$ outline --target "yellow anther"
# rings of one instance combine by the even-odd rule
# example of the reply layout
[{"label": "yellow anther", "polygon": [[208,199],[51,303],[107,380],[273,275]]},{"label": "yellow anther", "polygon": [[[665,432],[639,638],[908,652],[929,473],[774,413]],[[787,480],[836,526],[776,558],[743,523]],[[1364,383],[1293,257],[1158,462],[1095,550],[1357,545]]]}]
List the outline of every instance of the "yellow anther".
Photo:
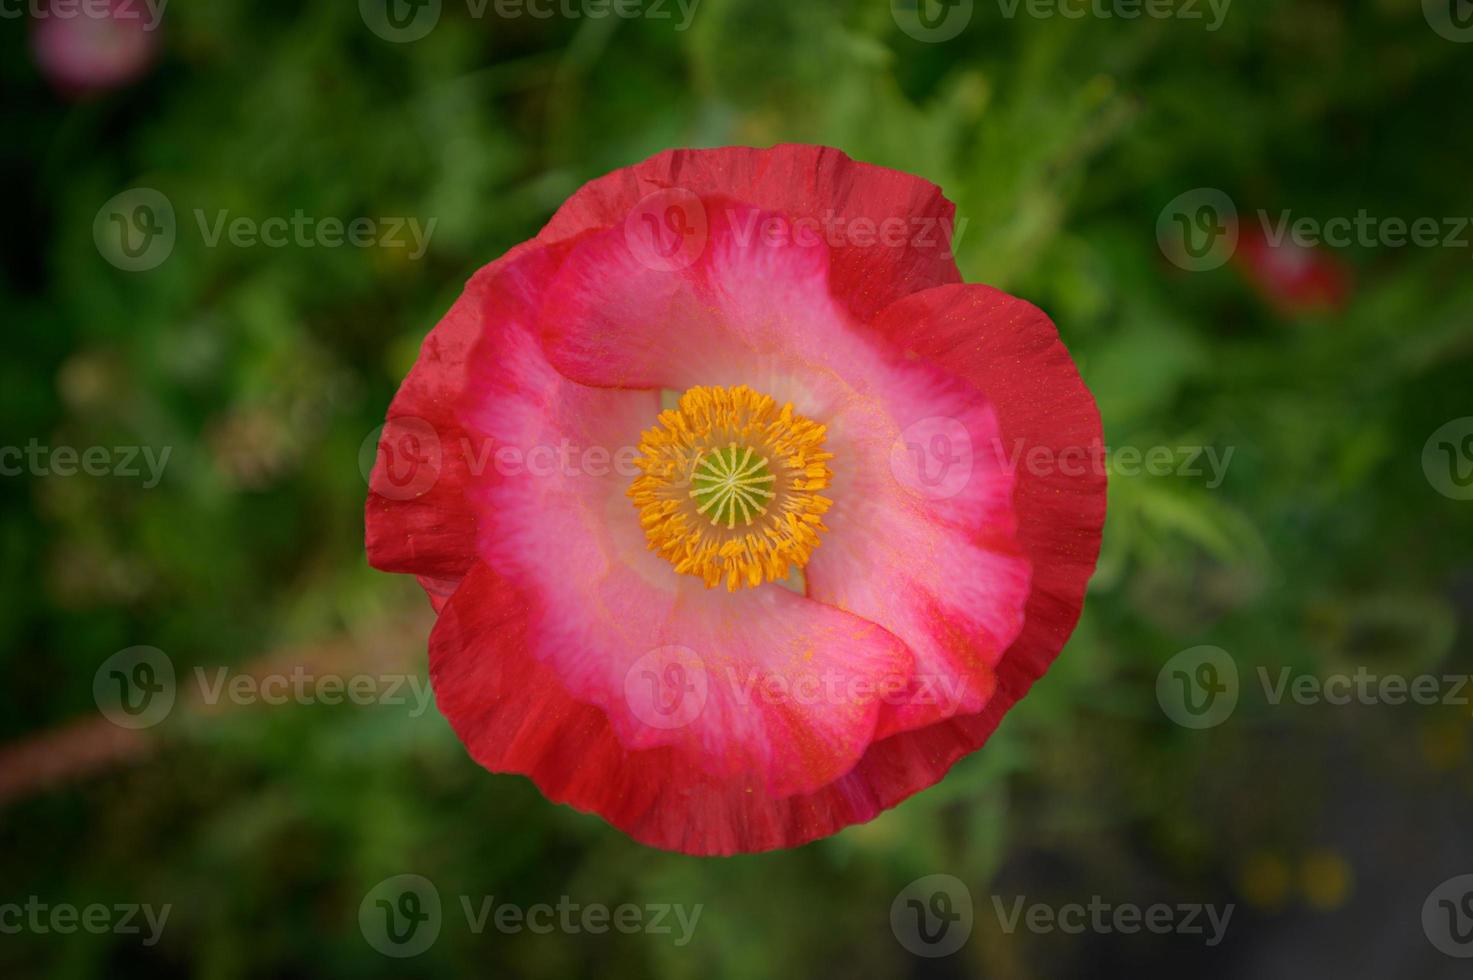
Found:
[{"label": "yellow anther", "polygon": [[660,413],[657,425],[642,434],[638,476],[628,490],[651,548],[671,562],[676,572],[698,576],[711,589],[724,582],[729,591],[787,578],[792,567],[803,568],[825,529],[821,517],[833,502],[816,492],[827,488],[832,474],[826,463],[833,455],[823,451],[825,427],[746,387],[693,387],[680,396],[677,408]]}]

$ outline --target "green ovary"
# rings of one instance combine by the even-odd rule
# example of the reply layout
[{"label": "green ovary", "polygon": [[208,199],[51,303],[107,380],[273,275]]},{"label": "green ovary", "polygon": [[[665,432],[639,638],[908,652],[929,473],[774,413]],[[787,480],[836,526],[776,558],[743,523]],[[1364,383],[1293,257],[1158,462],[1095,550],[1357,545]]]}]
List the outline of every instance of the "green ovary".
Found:
[{"label": "green ovary", "polygon": [[749,525],[764,513],[774,496],[775,477],[770,470],[766,459],[750,448],[730,444],[727,448],[715,450],[701,457],[693,471],[690,495],[697,503],[698,511],[714,525],[733,529],[739,522]]}]

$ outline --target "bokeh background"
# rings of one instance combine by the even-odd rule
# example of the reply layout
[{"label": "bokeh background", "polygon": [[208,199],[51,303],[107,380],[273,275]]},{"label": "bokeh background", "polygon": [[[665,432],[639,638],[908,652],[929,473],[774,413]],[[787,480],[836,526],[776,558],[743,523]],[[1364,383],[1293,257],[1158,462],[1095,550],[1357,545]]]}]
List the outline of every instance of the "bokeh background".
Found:
[{"label": "bokeh background", "polygon": [[[1419,676],[1467,675],[1473,668],[1473,441],[1473,230],[1443,242],[1473,210],[1473,52],[1465,2],[1241,0],[1222,12],[1182,0],[1164,17],[1066,16],[993,0],[916,11],[881,0],[707,0],[619,17],[502,15],[459,0],[399,31],[379,3],[177,2],[144,32],[113,3],[68,21],[40,1],[6,4],[0,32],[4,101],[3,445],[109,449],[109,472],[71,475],[55,455],[1,476],[0,902],[171,904],[161,936],[27,930],[0,935],[0,975],[21,976],[1053,977],[1058,976],[1459,977],[1473,967],[1436,947],[1423,907],[1438,884],[1473,870],[1473,716],[1464,704],[1273,703],[1260,677]],[[362,544],[363,454],[422,339],[475,269],[530,236],[580,183],[666,147],[818,142],[940,183],[966,223],[955,249],[964,276],[1024,296],[1051,314],[1100,402],[1109,447],[1205,447],[1233,454],[1223,474],[1115,472],[1103,553],[1080,628],[1056,664],[986,745],[936,786],[868,824],[792,852],[709,861],[656,852],[470,762],[434,706],[201,703],[193,673],[424,674],[429,608],[413,581],[368,569]],[[517,903],[702,905],[693,936],[472,931],[459,898]],[[1234,905],[1222,943],[1197,935],[1007,930],[994,904],[1090,902]],[[434,220],[428,248],[208,245],[194,214]],[[405,872],[433,881],[446,906],[438,940],[412,961],[382,956],[359,927],[359,905],[378,883]],[[110,656],[141,645],[166,653],[180,680],[174,709],[151,728],[125,729],[101,713],[93,682]],[[950,874],[975,903],[968,942],[947,957],[915,956],[892,925],[891,906],[908,883]],[[1236,708],[1207,728],[1176,724],[1157,683],[1171,658],[1206,644],[1225,650],[1238,676]],[[1259,215],[1437,220],[1435,245],[1370,238],[1306,249],[1267,240]],[[109,201],[138,187],[163,195],[178,218],[173,248],[136,272],[107,242]],[[1196,260],[1171,208],[1200,230],[1201,189],[1221,191],[1237,210],[1238,248]],[[152,485],[140,449],[168,463]],[[140,447],[132,476],[116,448]]]}]

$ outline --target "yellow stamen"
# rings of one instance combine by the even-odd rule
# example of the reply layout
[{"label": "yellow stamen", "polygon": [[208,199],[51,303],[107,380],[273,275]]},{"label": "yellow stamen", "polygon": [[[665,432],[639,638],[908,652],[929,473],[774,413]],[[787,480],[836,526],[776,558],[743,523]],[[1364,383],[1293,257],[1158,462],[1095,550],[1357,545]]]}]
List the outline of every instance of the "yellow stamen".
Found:
[{"label": "yellow stamen", "polygon": [[787,578],[792,567],[803,568],[826,528],[820,519],[833,502],[816,492],[826,488],[832,475],[826,463],[833,455],[823,451],[825,427],[746,387],[693,387],[680,396],[677,407],[660,413],[658,425],[642,433],[640,471],[627,492],[637,509],[650,547],[671,562],[677,572],[697,576],[711,589],[724,581],[729,591]]}]

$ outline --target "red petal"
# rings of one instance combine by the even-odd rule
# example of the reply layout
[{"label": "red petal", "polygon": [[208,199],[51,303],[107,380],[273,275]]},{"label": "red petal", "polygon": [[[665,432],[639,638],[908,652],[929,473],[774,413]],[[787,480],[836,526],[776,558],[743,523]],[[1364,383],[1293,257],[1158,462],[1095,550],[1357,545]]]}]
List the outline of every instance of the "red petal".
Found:
[{"label": "red petal", "polygon": [[[416,574],[438,609],[474,561],[476,521],[464,494],[474,478],[470,470],[474,456],[463,451],[470,441],[456,414],[467,389],[466,365],[469,355],[481,335],[489,285],[507,264],[536,247],[528,242],[478,271],[457,301],[425,339],[416,362],[389,407],[370,484],[365,516],[366,547],[370,565],[384,571]],[[550,260],[537,267],[549,275],[554,265]]]},{"label": "red petal", "polygon": [[[705,150],[673,149],[589,183],[567,201],[539,238],[564,241],[589,229],[621,225],[640,201],[661,190],[678,187],[699,197],[718,195],[818,225],[821,235],[833,247],[832,280],[834,294],[858,317],[868,320],[877,310],[914,291],[961,281],[950,246],[955,208],[936,185],[909,174],[853,160],[837,149],[813,145],[785,144],[766,149],[733,147]],[[905,221],[904,241],[899,246],[882,242],[859,221],[879,223],[889,218]]]},{"label": "red petal", "polygon": [[984,744],[1003,716],[1052,663],[1076,625],[1097,559],[1106,507],[1102,430],[1098,409],[1050,319],[1034,306],[990,287],[966,284],[939,288],[910,296],[882,312],[874,325],[904,350],[932,359],[976,384],[996,408],[1007,458],[1016,461],[1014,507],[1018,520],[1018,536],[1034,573],[1022,631],[997,666],[998,690],[980,715],[963,716],[877,742],[851,776],[873,788],[878,808],[888,807],[940,779],[956,760]]}]

